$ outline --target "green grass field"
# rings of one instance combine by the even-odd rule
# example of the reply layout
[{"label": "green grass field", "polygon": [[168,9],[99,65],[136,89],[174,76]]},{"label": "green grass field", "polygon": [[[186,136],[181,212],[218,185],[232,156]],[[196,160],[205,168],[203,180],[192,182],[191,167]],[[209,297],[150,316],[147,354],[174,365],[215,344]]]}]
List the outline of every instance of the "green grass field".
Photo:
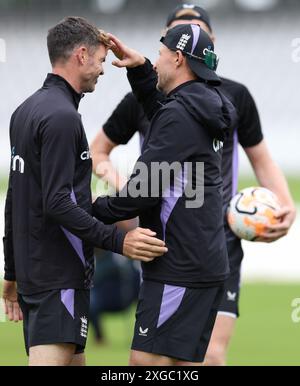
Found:
[{"label": "green grass field", "polygon": [[[300,203],[300,177],[296,176],[287,176],[288,184],[294,200],[295,202]],[[241,176],[239,180],[239,189],[248,188],[246,187],[254,186],[258,186],[258,185],[254,176],[252,177]]]},{"label": "green grass field", "polygon": [[[241,307],[241,317],[238,322],[236,332],[231,345],[228,360],[228,365],[262,366],[266,365],[277,366],[300,366],[300,324],[293,323],[291,318],[292,310],[291,303],[294,298],[300,298],[300,285],[252,284],[247,284],[242,288]],[[108,342],[104,347],[95,345],[92,338],[93,334],[90,330],[87,352],[88,365],[102,366],[127,365],[129,348],[132,335],[134,319],[134,308],[128,314],[104,315],[104,325]],[[7,322],[0,324],[0,365],[26,365],[27,360],[24,353],[21,323],[17,325]]]},{"label": "green grass field", "polygon": [[0,194],[2,194],[6,192],[8,180],[7,177],[3,176],[0,175]]}]

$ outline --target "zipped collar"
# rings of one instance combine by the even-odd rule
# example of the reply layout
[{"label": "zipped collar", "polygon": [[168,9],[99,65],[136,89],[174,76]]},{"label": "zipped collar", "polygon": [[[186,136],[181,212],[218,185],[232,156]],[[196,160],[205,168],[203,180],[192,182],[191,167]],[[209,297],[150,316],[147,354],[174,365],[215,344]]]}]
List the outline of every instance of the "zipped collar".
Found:
[{"label": "zipped collar", "polygon": [[191,84],[199,82],[201,82],[198,78],[198,80],[191,80],[181,84],[171,91],[166,97],[167,98],[161,101],[157,101],[157,102],[161,108],[162,107],[164,106],[173,98],[171,97],[183,88],[186,87]]},{"label": "zipped collar", "polygon": [[167,96],[168,98],[175,94],[176,93],[183,88],[193,83],[195,83],[202,82],[198,79],[196,80],[191,80],[181,84],[181,85],[178,86],[170,92]]},{"label": "zipped collar", "polygon": [[71,97],[75,107],[78,109],[80,101],[84,96],[84,94],[80,94],[76,92],[72,86],[62,77],[58,75],[51,73],[49,73],[44,83],[43,88],[47,89],[53,86],[56,86],[66,91],[70,97]]}]

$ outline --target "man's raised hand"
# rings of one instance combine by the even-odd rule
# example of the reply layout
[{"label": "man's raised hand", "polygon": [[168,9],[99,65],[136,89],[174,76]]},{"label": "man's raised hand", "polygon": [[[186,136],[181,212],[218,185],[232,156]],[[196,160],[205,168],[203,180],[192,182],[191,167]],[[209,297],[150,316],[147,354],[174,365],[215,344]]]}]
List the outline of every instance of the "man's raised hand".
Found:
[{"label": "man's raised hand", "polygon": [[146,60],[144,56],[138,52],[128,47],[121,41],[115,36],[109,33],[108,35],[111,41],[111,45],[110,49],[112,50],[117,59],[112,62],[113,65],[119,68],[123,68],[125,67],[130,68],[134,68],[144,64]]}]

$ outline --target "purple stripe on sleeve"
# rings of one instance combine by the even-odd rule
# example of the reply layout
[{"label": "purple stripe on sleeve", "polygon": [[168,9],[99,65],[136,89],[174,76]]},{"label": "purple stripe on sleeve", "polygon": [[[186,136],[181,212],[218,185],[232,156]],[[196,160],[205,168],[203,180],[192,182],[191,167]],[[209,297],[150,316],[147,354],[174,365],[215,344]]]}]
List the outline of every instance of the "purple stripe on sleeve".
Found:
[{"label": "purple stripe on sleeve", "polygon": [[167,190],[165,194],[169,196],[170,197],[164,197],[162,201],[161,214],[161,219],[163,230],[163,235],[165,241],[166,235],[166,226],[171,215],[178,201],[179,197],[172,197],[171,195],[171,191]]},{"label": "purple stripe on sleeve", "polygon": [[140,149],[142,152],[143,145],[145,140],[145,136],[144,135],[140,133]]},{"label": "purple stripe on sleeve", "polygon": [[[65,235],[76,252],[82,262],[85,267],[86,265],[86,260],[84,256],[82,241],[81,239],[74,235],[63,227],[61,227]],[[75,194],[73,190],[72,190],[71,194],[71,198],[74,203],[77,204],[77,202]]]},{"label": "purple stripe on sleeve", "polygon": [[72,189],[71,195],[71,199],[73,202],[74,203],[77,205],[77,201],[74,190]]},{"label": "purple stripe on sleeve", "polygon": [[187,184],[187,168],[185,167],[183,172],[181,172],[179,176],[175,177],[175,183],[172,187],[167,189],[164,193],[163,200],[162,198],[161,214],[160,218],[162,223],[164,241],[166,237],[166,227],[172,213],[180,197],[182,197]]},{"label": "purple stripe on sleeve", "polygon": [[79,238],[68,231],[65,228],[61,227],[65,235],[76,252],[82,262],[85,267],[86,263],[86,262],[83,251],[82,242]]},{"label": "purple stripe on sleeve", "polygon": [[195,25],[191,25],[191,26],[193,33],[193,44],[192,51],[191,53],[193,54],[197,45],[197,44],[199,40],[200,32],[201,30],[199,26]]},{"label": "purple stripe on sleeve", "polygon": [[159,328],[161,326],[174,315],[179,308],[185,294],[186,290],[186,288],[177,287],[173,286],[165,285],[160,312],[158,323],[157,327]]},{"label": "purple stripe on sleeve", "polygon": [[64,305],[74,320],[75,317],[74,312],[75,290],[72,289],[68,290],[61,290],[61,300]]}]

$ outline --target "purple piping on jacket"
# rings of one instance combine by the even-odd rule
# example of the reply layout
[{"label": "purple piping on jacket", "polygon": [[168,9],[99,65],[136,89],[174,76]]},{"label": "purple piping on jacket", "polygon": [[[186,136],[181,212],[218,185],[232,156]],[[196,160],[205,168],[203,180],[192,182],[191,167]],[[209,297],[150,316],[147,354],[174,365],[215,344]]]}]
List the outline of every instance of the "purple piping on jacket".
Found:
[{"label": "purple piping on jacket", "polygon": [[[63,227],[61,227],[65,235],[76,252],[82,262],[85,267],[86,265],[86,261],[84,255],[82,242],[78,237],[74,235]],[[75,194],[73,190],[72,190],[71,194],[71,198],[74,203],[77,204],[77,202]]]},{"label": "purple piping on jacket", "polygon": [[183,196],[187,183],[187,169],[188,168],[184,167],[184,172],[181,172],[180,175],[175,177],[175,185],[168,189],[164,192],[164,196],[162,200],[161,213],[160,217],[161,219],[163,230],[163,236],[165,241],[166,235],[166,227],[172,213],[179,199]]}]

